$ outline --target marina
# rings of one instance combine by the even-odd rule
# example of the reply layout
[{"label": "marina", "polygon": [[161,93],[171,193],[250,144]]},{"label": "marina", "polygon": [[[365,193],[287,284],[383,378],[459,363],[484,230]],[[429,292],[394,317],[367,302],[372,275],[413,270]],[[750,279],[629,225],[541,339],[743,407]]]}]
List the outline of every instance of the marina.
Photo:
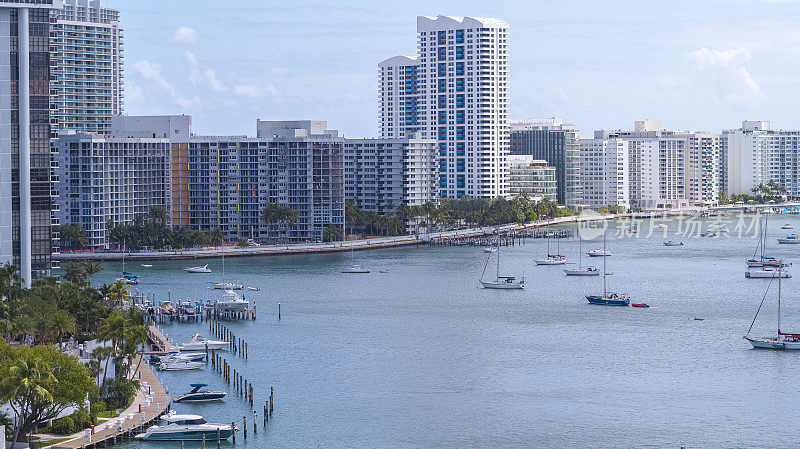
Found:
[{"label": "marina", "polygon": [[[772,426],[771,403],[781,402],[789,413],[800,412],[800,395],[793,386],[800,378],[792,352],[756,351],[743,339],[769,283],[773,283],[750,335],[775,335],[777,280],[743,278],[743,261],[752,257],[759,236],[736,237],[734,223],[729,236],[698,238],[674,235],[682,228],[677,220],[666,220],[667,238],[659,231],[648,237],[649,221],[639,222],[639,238],[629,237],[630,223],[609,223],[609,290],[630,294],[631,307],[590,306],[583,295],[603,292],[600,277],[565,276],[563,266],[537,267],[532,260],[548,251],[543,238],[501,248],[502,273],[526,274],[525,290],[509,291],[483,289],[477,279],[490,255],[479,246],[416,246],[358,253],[358,262],[373,272],[356,276],[342,275],[341,269],[351,264],[349,253],[237,259],[226,259],[226,272],[238,283],[263,286],[259,292],[247,292],[246,300],[258,302],[258,320],[166,320],[157,326],[178,346],[196,334],[230,342],[200,370],[158,373],[168,391],[183,394],[193,382],[227,394],[223,401],[173,405],[178,413],[197,413],[210,422],[248,421],[247,440],[238,430],[236,444],[247,447],[348,446],[387,447],[405,441],[430,448],[443,440],[466,446],[495,445],[497,432],[509,432],[503,446],[617,447],[792,446],[800,431]],[[209,290],[204,280],[182,273],[183,261],[156,261],[134,289],[157,292],[156,302],[170,290],[172,297],[219,299],[224,292]],[[800,292],[795,279],[783,279],[781,305],[787,331],[800,328]],[[769,255],[788,264],[799,256],[791,246],[769,242]],[[579,241],[565,237],[560,246],[568,262],[578,263]],[[280,404],[264,427],[263,412],[273,387]],[[584,263],[587,249],[603,248],[600,233],[582,243]],[[118,447],[143,449],[162,445],[132,440]],[[96,283],[113,277],[115,264],[107,264],[107,270],[96,275]],[[683,241],[684,248],[664,248],[664,240]],[[406,425],[410,409],[419,411],[413,428]],[[800,227],[800,217],[781,217],[783,221]],[[208,260],[209,267],[217,273],[220,261]],[[587,412],[600,418],[589,422],[581,417]],[[631,420],[610,419],[624,412]],[[702,219],[703,229],[715,221]],[[658,430],[667,419],[671,428]],[[581,429],[565,435],[564,428]]]}]

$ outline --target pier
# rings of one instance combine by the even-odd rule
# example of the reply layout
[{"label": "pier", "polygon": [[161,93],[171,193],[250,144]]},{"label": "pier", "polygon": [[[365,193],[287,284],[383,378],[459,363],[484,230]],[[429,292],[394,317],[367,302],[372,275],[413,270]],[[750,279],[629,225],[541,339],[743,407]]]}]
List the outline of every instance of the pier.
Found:
[{"label": "pier", "polygon": [[175,345],[154,325],[149,325],[147,329],[148,340],[151,342],[151,353],[160,354],[173,353],[179,351],[179,348]]},{"label": "pier", "polygon": [[78,437],[46,447],[56,449],[68,449],[105,447],[133,437],[157,421],[159,417],[170,409],[171,398],[146,362],[139,357],[134,362],[134,366],[138,365],[138,369],[134,375],[141,383],[140,387],[132,404],[116,418],[111,419],[95,427],[94,431],[87,429]]}]

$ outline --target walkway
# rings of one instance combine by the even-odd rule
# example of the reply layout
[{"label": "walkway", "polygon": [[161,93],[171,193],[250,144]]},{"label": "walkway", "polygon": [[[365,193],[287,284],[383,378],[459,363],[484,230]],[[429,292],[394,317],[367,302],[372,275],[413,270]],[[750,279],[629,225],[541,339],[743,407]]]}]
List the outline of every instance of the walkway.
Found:
[{"label": "walkway", "polygon": [[[139,373],[138,377],[142,386],[138,392],[132,404],[116,418],[111,419],[96,427],[94,435],[86,435],[88,430],[81,434],[75,435],[76,438],[47,447],[55,449],[62,448],[90,448],[99,445],[105,446],[116,442],[122,439],[131,438],[154,422],[162,414],[168,410],[171,400],[163,386],[145,360],[140,363],[138,358],[133,363],[134,368],[139,363]],[[140,405],[142,412],[139,413]]]}]

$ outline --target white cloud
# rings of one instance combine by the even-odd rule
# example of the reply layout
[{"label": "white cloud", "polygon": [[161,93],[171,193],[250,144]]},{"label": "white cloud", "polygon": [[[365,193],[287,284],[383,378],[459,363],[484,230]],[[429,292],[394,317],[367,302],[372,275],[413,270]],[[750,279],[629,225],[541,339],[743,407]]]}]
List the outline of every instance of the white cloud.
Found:
[{"label": "white cloud", "polygon": [[277,95],[277,89],[271,84],[265,84],[261,86],[258,86],[250,84],[242,84],[234,86],[234,93],[241,96],[245,97],[254,98],[262,97],[268,94],[275,96]]},{"label": "white cloud", "polygon": [[[153,82],[157,88],[168,93],[178,105],[184,108],[201,104],[199,97],[186,98],[178,94],[177,89],[163,76],[163,69],[160,64],[146,60],[141,60],[134,63],[134,68],[140,73],[142,77]],[[143,90],[140,87],[140,92]]]},{"label": "white cloud", "polygon": [[194,86],[198,86],[206,84],[213,90],[219,92],[224,92],[228,90],[217,78],[214,70],[210,68],[203,71],[200,70],[198,61],[195,55],[191,52],[187,50],[185,53],[186,59],[191,69],[189,77],[190,83]]},{"label": "white cloud", "polygon": [[721,50],[714,50],[706,48],[701,48],[688,54],[687,57],[694,62],[699,78],[699,83],[719,100],[729,103],[742,103],[752,100],[760,99],[762,95],[761,88],[744,65],[751,57],[750,52],[744,48]]},{"label": "white cloud", "polygon": [[173,42],[187,44],[192,44],[196,43],[199,39],[199,34],[196,29],[188,26],[179,26],[174,32],[172,39]]}]

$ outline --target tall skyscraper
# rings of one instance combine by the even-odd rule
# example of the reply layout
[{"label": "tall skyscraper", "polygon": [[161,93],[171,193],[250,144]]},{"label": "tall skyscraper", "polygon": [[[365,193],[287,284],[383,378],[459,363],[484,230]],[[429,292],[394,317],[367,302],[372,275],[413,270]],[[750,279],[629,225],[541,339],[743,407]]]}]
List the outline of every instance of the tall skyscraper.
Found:
[{"label": "tall skyscraper", "polygon": [[556,168],[557,190],[556,202],[571,207],[578,207],[582,202],[582,190],[580,182],[580,162],[578,148],[577,130],[573,124],[564,123],[561,118],[554,117],[543,119],[533,119],[514,121],[509,122],[510,136],[510,154],[515,155],[532,155],[536,159],[545,160],[552,166]]},{"label": "tall skyscraper", "polygon": [[62,7],[60,0],[5,0],[0,3],[0,212],[0,263],[12,262],[18,266],[24,285],[29,286],[34,278],[49,273],[51,254],[50,144],[50,104],[49,100],[50,62],[50,9]]},{"label": "tall skyscraper", "polygon": [[57,129],[66,129],[104,134],[111,134],[111,117],[123,114],[123,29],[119,22],[119,14],[117,10],[101,7],[100,0],[65,0],[64,7],[57,11],[57,20],[51,26],[51,47],[55,50],[51,57],[52,62],[51,103],[55,108],[53,112]]},{"label": "tall skyscraper", "polygon": [[381,137],[402,137],[412,128],[421,132],[421,137],[437,139],[439,149],[439,195],[456,198],[466,195],[477,197],[494,197],[507,195],[507,168],[505,160],[508,152],[507,102],[508,76],[508,24],[500,19],[447,16],[428,17],[420,15],[417,20],[418,44],[418,57],[397,57],[388,59],[380,64],[381,121]]}]

